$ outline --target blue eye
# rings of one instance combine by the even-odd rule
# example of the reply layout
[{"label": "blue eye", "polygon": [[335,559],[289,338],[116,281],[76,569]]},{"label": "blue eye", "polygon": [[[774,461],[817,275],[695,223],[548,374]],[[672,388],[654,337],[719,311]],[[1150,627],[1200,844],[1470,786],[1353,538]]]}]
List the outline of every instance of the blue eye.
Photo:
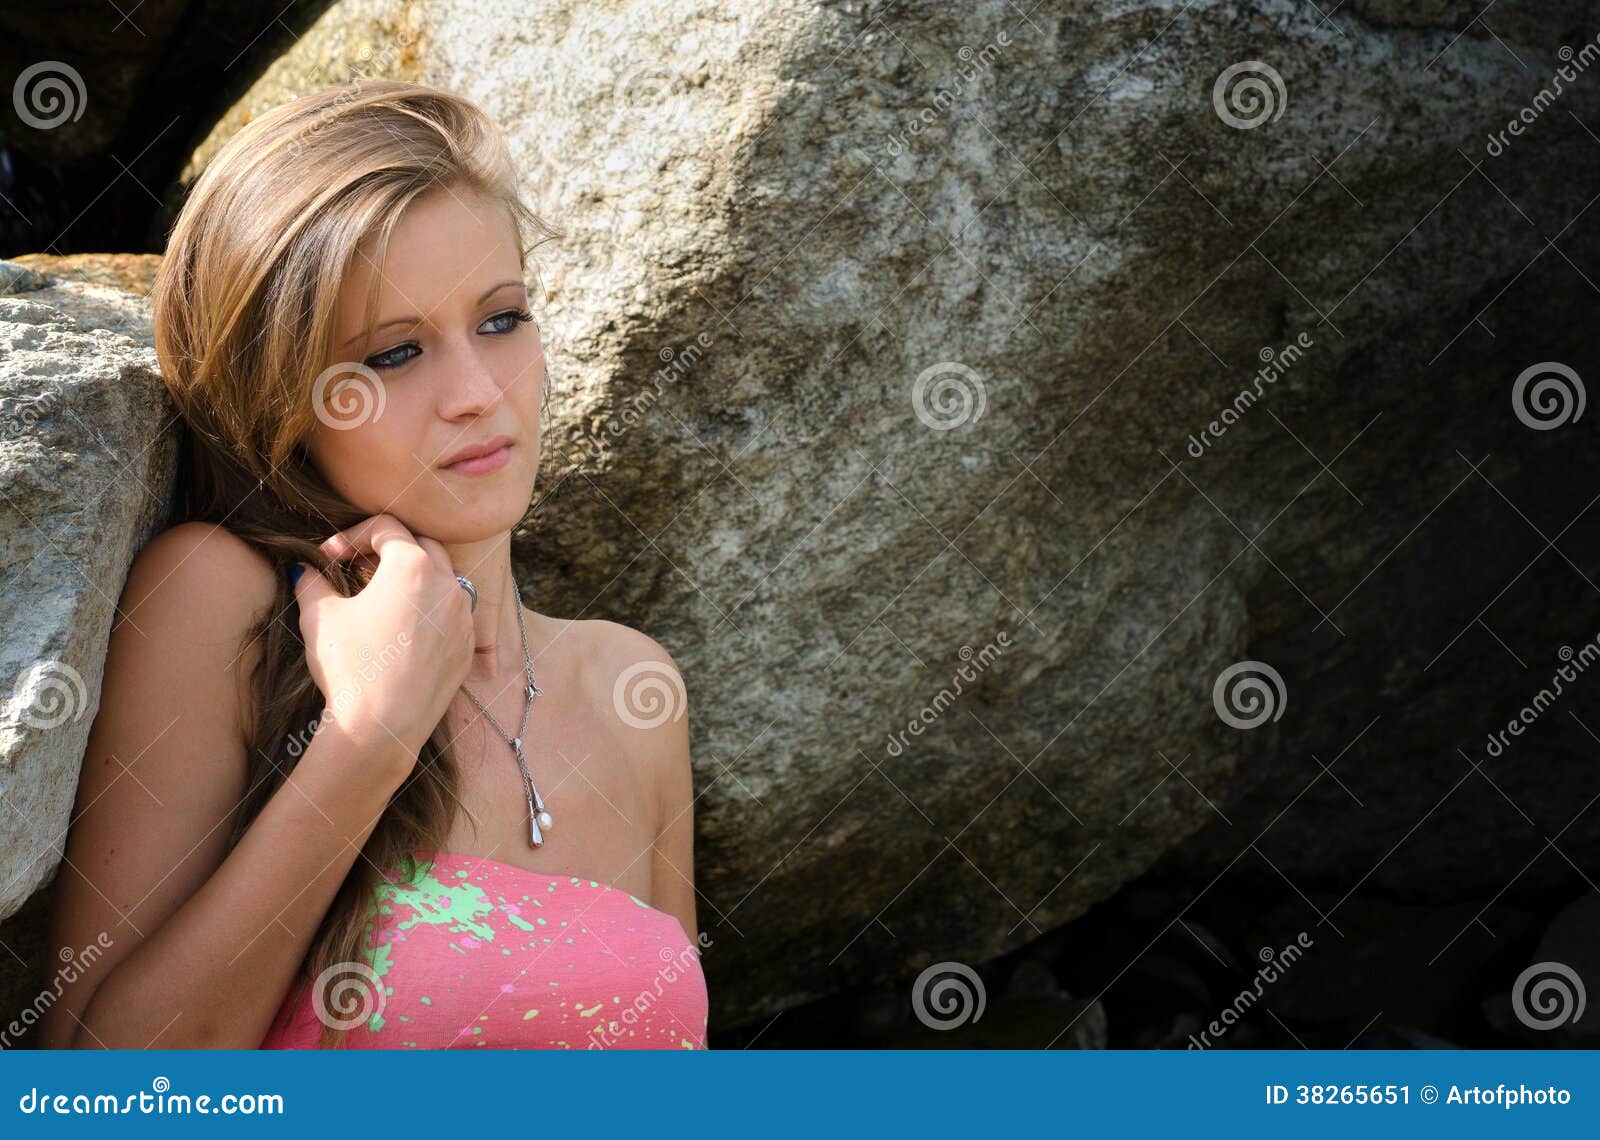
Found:
[{"label": "blue eye", "polygon": [[364,362],[367,366],[376,369],[388,369],[397,367],[413,359],[414,355],[402,356],[396,355],[405,352],[411,352],[415,355],[421,352],[420,348],[413,343],[408,342],[367,358]]},{"label": "blue eye", "polygon": [[[422,353],[421,347],[413,342],[407,342],[367,358],[363,363],[376,370],[392,369],[407,363]],[[515,331],[518,325],[533,321],[532,314],[525,310],[509,310],[486,319],[480,329],[494,335],[503,335]],[[488,328],[491,324],[498,327]]]},{"label": "blue eye", "polygon": [[525,310],[510,310],[491,317],[484,321],[485,325],[495,322],[513,322],[502,325],[494,331],[497,335],[514,331],[518,324],[527,323],[533,320],[531,314]]}]

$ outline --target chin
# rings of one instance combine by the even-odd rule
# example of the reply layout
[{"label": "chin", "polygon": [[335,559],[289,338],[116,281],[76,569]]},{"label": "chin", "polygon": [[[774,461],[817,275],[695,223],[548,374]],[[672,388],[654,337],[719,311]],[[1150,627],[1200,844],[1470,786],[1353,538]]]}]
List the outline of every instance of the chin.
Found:
[{"label": "chin", "polygon": [[521,522],[531,505],[533,484],[507,480],[506,486],[491,488],[486,486],[475,495],[461,494],[461,502],[442,491],[425,504],[412,504],[409,509],[395,508],[393,512],[411,530],[449,544],[465,544],[501,535],[511,530]]}]

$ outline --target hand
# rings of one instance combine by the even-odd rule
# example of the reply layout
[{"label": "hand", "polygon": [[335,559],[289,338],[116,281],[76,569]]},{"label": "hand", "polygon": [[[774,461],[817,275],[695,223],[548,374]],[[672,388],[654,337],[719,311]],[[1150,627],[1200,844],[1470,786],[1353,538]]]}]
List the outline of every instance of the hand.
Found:
[{"label": "hand", "polygon": [[331,536],[320,547],[332,560],[355,559],[377,568],[358,594],[343,598],[317,568],[307,566],[294,587],[309,670],[324,697],[326,714],[356,738],[405,753],[408,770],[466,678],[475,643],[470,598],[456,580],[455,571],[443,546],[432,538],[415,536],[395,517],[384,512]]}]

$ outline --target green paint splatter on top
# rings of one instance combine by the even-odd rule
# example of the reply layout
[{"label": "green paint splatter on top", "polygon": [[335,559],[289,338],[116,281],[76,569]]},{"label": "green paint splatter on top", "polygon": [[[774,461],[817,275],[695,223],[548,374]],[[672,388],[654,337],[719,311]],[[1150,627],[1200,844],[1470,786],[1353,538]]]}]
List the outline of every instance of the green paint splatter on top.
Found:
[{"label": "green paint splatter on top", "polygon": [[[383,903],[402,903],[411,907],[413,914],[395,927],[396,931],[404,931],[420,924],[443,926],[453,933],[466,933],[485,941],[494,941],[494,929],[482,919],[496,909],[482,888],[469,882],[449,887],[430,876],[435,862],[425,859],[415,861],[415,873],[394,882],[379,882],[375,891],[378,900],[367,909],[370,918]],[[457,871],[455,878],[467,879],[467,871]]]}]

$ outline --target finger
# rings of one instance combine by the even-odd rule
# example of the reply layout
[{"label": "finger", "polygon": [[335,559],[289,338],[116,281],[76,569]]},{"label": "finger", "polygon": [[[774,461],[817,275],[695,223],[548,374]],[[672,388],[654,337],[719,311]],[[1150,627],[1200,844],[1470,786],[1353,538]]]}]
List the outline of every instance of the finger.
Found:
[{"label": "finger", "polygon": [[296,600],[303,614],[312,611],[324,598],[340,596],[331,584],[318,568],[304,563],[296,563],[303,569],[293,587]]},{"label": "finger", "polygon": [[365,553],[376,553],[381,560],[386,545],[392,547],[396,544],[413,547],[417,545],[415,537],[397,517],[386,513],[379,513],[336,533],[322,543],[321,547],[330,558],[342,559]]},{"label": "finger", "polygon": [[440,570],[453,576],[456,572],[445,548],[439,541],[430,537],[418,535],[416,541]]},{"label": "finger", "polygon": [[[321,543],[321,548],[330,558],[345,559],[360,553],[369,553],[375,550],[376,531],[394,517],[381,511],[335,533]],[[395,518],[395,523],[403,527]]]}]

